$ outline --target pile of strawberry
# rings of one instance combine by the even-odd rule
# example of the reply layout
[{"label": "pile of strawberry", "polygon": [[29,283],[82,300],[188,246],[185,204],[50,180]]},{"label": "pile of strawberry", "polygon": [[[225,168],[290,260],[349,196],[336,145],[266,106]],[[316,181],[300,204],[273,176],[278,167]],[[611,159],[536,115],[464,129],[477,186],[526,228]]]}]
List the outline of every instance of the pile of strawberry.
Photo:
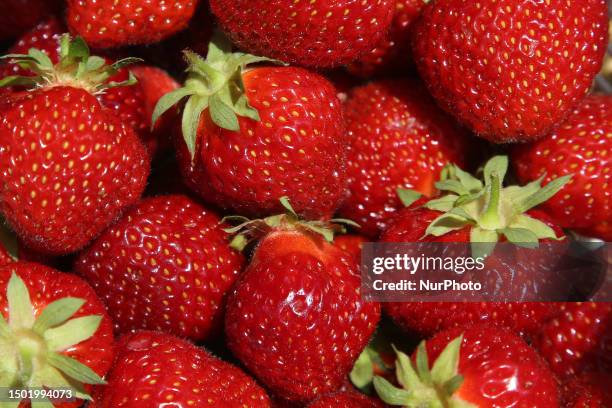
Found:
[{"label": "pile of strawberry", "polygon": [[[0,211],[5,229],[0,250],[0,407],[36,408],[271,407],[547,407],[612,408],[612,303],[374,303],[361,299],[360,250],[362,242],[463,242],[490,252],[498,241],[530,246],[582,238],[612,241],[612,95],[589,93],[608,46],[607,0],[29,0],[1,0],[0,39],[6,54],[0,63]],[[74,389],[76,400],[6,400],[6,389]],[[507,272],[519,265],[496,266]]]}]

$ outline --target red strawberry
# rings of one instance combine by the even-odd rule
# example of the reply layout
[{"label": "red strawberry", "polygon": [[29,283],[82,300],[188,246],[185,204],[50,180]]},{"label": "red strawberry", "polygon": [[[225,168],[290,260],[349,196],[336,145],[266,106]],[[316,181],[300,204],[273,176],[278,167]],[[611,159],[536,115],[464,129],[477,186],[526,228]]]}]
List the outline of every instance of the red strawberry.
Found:
[{"label": "red strawberry", "polygon": [[106,408],[129,407],[147,408],[168,407],[198,407],[233,408],[238,407],[267,408],[271,406],[268,396],[252,379],[236,367],[213,356],[205,350],[196,347],[186,341],[167,334],[145,331],[140,331],[121,338],[117,345],[115,363],[107,379],[108,385],[104,387],[96,387],[93,404],[89,408]]},{"label": "red strawberry", "polygon": [[397,370],[398,379],[401,388],[397,388],[381,377],[374,378],[375,388],[383,400],[389,404],[413,407],[438,407],[523,408],[540,407],[559,408],[558,393],[555,379],[539,355],[519,337],[509,331],[485,326],[475,326],[466,330],[452,329],[438,333],[431,339],[419,346],[414,357],[416,364],[405,354],[398,351]]},{"label": "red strawberry", "polygon": [[8,222],[25,244],[32,249],[50,254],[65,254],[81,249],[112,222],[124,208],[137,200],[144,189],[149,168],[145,149],[131,129],[122,123],[96,99],[95,94],[110,86],[104,83],[123,61],[106,67],[102,58],[90,56],[86,45],[80,40],[70,41],[66,36],[62,48],[63,63],[53,66],[47,55],[39,51],[30,51],[30,56],[16,57],[40,73],[41,77],[9,77],[1,82],[6,85],[28,83],[37,86],[31,91],[13,92],[1,101],[0,144],[0,185],[0,207]]},{"label": "red strawberry", "polygon": [[594,303],[588,302],[586,303],[563,303],[561,312],[553,319],[544,325],[535,341],[536,346],[549,364],[552,370],[560,377],[564,378],[578,374],[586,370],[597,369],[612,371],[612,303]]},{"label": "red strawberry", "polygon": [[366,2],[358,0],[311,1],[256,0],[211,0],[209,5],[224,30],[238,46],[252,53],[278,59],[289,63],[313,67],[328,67],[342,65],[350,62],[372,49],[386,34],[392,19],[395,2],[390,0],[375,0]]},{"label": "red strawberry", "polygon": [[[68,388],[76,392],[77,402],[58,402],[53,406],[64,408],[80,406],[93,384],[103,384],[102,378],[109,369],[113,358],[113,345],[112,324],[102,304],[93,291],[82,279],[70,274],[65,274],[39,264],[19,262],[0,267],[0,322],[0,359],[2,366],[0,373],[0,386],[15,388]],[[29,403],[22,402],[20,407],[29,407]]]},{"label": "red strawberry", "polygon": [[229,299],[226,312],[225,327],[229,348],[258,379],[278,395],[290,401],[307,402],[322,394],[335,391],[342,386],[354,363],[375,329],[380,315],[379,304],[362,302],[360,295],[360,282],[357,264],[349,255],[324,239],[317,231],[331,239],[320,222],[302,222],[288,205],[288,214],[248,223],[256,232],[268,232],[259,243],[246,270],[241,277]]},{"label": "red strawberry", "polygon": [[[513,186],[501,188],[501,183],[507,170],[508,163],[507,158],[499,156],[490,160],[485,167],[485,184],[454,166],[450,166],[444,171],[454,176],[435,184],[442,189],[451,188],[455,193],[433,200],[420,200],[398,213],[381,237],[381,242],[471,242],[475,243],[507,241],[523,244],[527,242],[550,241],[563,237],[563,232],[542,212],[531,208],[555,194],[568,178],[557,179],[542,189],[537,182],[523,187]],[[386,303],[388,312],[399,325],[406,329],[428,336],[442,329],[481,322],[508,327],[520,333],[530,334],[539,329],[543,321],[551,317],[555,309],[554,303],[521,303],[470,302],[462,303],[424,302]],[[525,260],[512,265],[516,276],[523,272],[528,276],[532,276],[530,263]],[[500,274],[508,273],[508,265],[495,263],[495,256],[484,263],[490,268],[497,268]],[[538,255],[544,264],[551,264],[549,257],[557,256],[555,247],[548,252],[544,250]],[[462,208],[473,220],[457,215]],[[449,216],[453,218],[453,223],[445,226]],[[533,262],[538,260],[532,254]],[[448,198],[455,202],[450,205]]]},{"label": "red strawberry", "polygon": [[334,393],[325,395],[308,404],[306,408],[381,408],[385,405],[378,400],[369,397],[358,392],[344,391]]},{"label": "red strawberry", "polygon": [[573,377],[563,384],[562,389],[562,395],[564,402],[564,407],[569,408],[604,408],[612,406],[612,393],[610,390],[610,384],[612,384],[612,376],[608,373],[590,372],[586,372],[577,377]]},{"label": "red strawberry", "polygon": [[439,0],[429,4],[416,24],[413,48],[415,60],[420,73],[434,96],[442,106],[481,136],[497,143],[534,140],[545,135],[567,115],[589,90],[592,82],[601,65],[607,44],[607,13],[606,0],[548,0],[545,5],[525,0],[472,1],[458,0]]},{"label": "red strawberry", "polygon": [[209,336],[212,330],[220,326],[225,296],[241,271],[243,262],[242,255],[231,249],[218,217],[185,196],[175,195],[146,198],[124,215],[122,219],[103,233],[78,259],[75,269],[86,278],[106,303],[113,318],[118,332],[125,333],[135,329],[161,330],[196,341],[202,340]]},{"label": "red strawberry", "polygon": [[67,0],[67,22],[72,32],[82,36],[93,48],[107,48],[138,44],[148,44],[155,43],[173,34],[186,28],[195,11],[198,0],[174,0],[170,2],[159,0],[125,0],[121,1],[113,0]]},{"label": "red strawberry", "polygon": [[61,0],[2,0],[2,12],[0,15],[0,40],[16,38],[24,32],[32,27],[42,20],[60,9]]},{"label": "red strawberry", "polygon": [[394,75],[405,76],[407,72],[414,69],[411,54],[411,36],[413,25],[428,0],[397,0],[395,11],[390,30],[387,36],[381,41],[377,45],[374,49],[364,55],[357,61],[349,65],[348,69],[351,73],[361,77],[368,78],[375,76]]},{"label": "red strawberry", "polygon": [[358,235],[340,235],[334,238],[334,245],[340,248],[350,254],[354,259],[358,263],[360,263],[361,255],[361,251],[363,243],[367,242],[367,239],[362,236]]},{"label": "red strawberry", "polygon": [[0,265],[5,265],[14,262],[14,259],[7,250],[4,246],[5,245],[0,244]]},{"label": "red strawberry", "polygon": [[[113,109],[123,123],[131,125],[136,131],[153,157],[158,150],[168,148],[171,116],[165,115],[152,133],[151,128],[151,116],[158,100],[166,93],[178,88],[178,83],[162,70],[144,65],[121,68],[118,73],[108,80],[118,82],[127,80],[131,72],[139,81],[132,86],[111,88],[96,96],[105,107]],[[64,24],[55,18],[50,18],[23,35],[15,45],[8,51],[12,54],[27,54],[30,48],[36,48],[45,52],[54,64],[60,61],[60,40],[65,29]],[[16,75],[33,76],[37,73],[13,63],[0,65],[0,76]]]},{"label": "red strawberry", "polygon": [[565,174],[573,174],[572,180],[561,191],[558,195],[544,204],[543,209],[552,216],[554,220],[562,226],[576,230],[589,236],[598,237],[609,242],[612,238],[612,95],[590,95],[582,102],[565,123],[542,140],[515,148],[513,162],[520,180],[525,183],[543,176],[544,182]]},{"label": "red strawberry", "polygon": [[404,80],[374,82],[353,91],[345,105],[347,128],[351,145],[348,161],[349,195],[340,211],[342,216],[356,221],[361,227],[360,232],[369,237],[375,237],[386,227],[388,219],[402,206],[395,191],[400,187],[411,188],[429,196],[435,193],[434,183],[438,180],[441,169],[447,164],[452,162],[463,164],[467,148],[464,132],[454,125],[453,120],[437,108],[425,90],[419,83]]},{"label": "red strawberry", "polygon": [[213,43],[206,61],[191,52],[185,53],[191,64],[190,73],[184,87],[164,96],[159,102],[154,118],[182,99],[188,97],[183,110],[182,137],[177,139],[179,160],[188,185],[209,202],[219,207],[250,216],[261,216],[283,211],[278,199],[287,195],[298,212],[313,219],[331,215],[339,205],[345,185],[345,139],[341,107],[333,86],[322,77],[302,69],[287,67],[261,67],[242,72],[244,65],[267,60],[261,58],[228,51],[227,44]]}]

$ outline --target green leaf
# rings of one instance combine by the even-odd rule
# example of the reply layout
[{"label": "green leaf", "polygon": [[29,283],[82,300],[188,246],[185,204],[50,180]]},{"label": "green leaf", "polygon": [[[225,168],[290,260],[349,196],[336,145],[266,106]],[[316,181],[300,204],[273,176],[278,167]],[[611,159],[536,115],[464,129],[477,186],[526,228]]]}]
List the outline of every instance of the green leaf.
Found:
[{"label": "green leaf", "polygon": [[4,337],[5,339],[11,332],[9,326],[1,312],[0,315],[0,339]]},{"label": "green leaf", "polygon": [[455,165],[453,174],[465,188],[469,192],[476,192],[483,189],[483,183],[478,179],[467,172],[463,171],[462,169]]},{"label": "green leaf", "polygon": [[12,76],[8,76],[0,80],[0,87],[18,86],[22,86],[31,87],[36,85],[37,81],[32,77]]},{"label": "green leaf", "polygon": [[66,375],[84,384],[101,385],[105,384],[106,382],[87,366],[74,359],[68,357],[54,352],[48,352],[47,359],[48,363],[62,372]]},{"label": "green leaf", "polygon": [[450,191],[455,193],[459,195],[467,194],[470,192],[457,180],[447,179],[449,180],[440,181],[435,183],[435,187],[439,190],[444,191]]},{"label": "green leaf", "polygon": [[408,406],[409,402],[411,399],[411,392],[398,388],[394,386],[385,379],[379,376],[375,376],[373,380],[373,384],[376,391],[379,397],[386,403],[392,405],[404,406]]},{"label": "green leaf", "polygon": [[329,220],[330,223],[341,224],[342,224],[356,228],[360,228],[361,227],[360,224],[357,223],[349,219],[339,218],[334,218]]},{"label": "green leaf", "polygon": [[89,48],[83,38],[78,36],[70,42],[69,47],[68,55],[73,58],[85,61],[90,56],[90,52]]},{"label": "green leaf", "polygon": [[367,387],[372,382],[374,375],[374,370],[372,360],[369,353],[367,347],[360,355],[356,361],[349,375],[349,377],[353,385],[360,389]]},{"label": "green leaf", "polygon": [[506,228],[500,231],[506,238],[510,242],[518,246],[528,248],[537,248],[539,244],[539,240],[535,233],[526,229],[520,228]]},{"label": "green leaf", "polygon": [[434,383],[442,385],[453,379],[458,373],[458,366],[459,362],[461,345],[463,340],[463,334],[450,342],[440,354],[434,363],[431,371],[431,375]]},{"label": "green leaf", "polygon": [[460,388],[463,383],[464,379],[462,375],[458,374],[446,382],[443,386],[445,391],[447,395],[453,395]]},{"label": "green leaf", "polygon": [[235,105],[235,111],[239,116],[246,117],[259,122],[260,120],[259,112],[254,108],[249,105],[247,96],[243,94],[244,95],[240,95]]},{"label": "green leaf", "polygon": [[22,279],[14,273],[13,273],[9,281],[7,289],[7,293],[9,316],[9,326],[14,329],[23,328],[31,328],[34,322],[34,310],[31,301],[28,289]]},{"label": "green leaf", "polygon": [[92,400],[91,396],[86,391],[82,383],[71,379],[63,375],[61,371],[49,365],[43,365],[35,372],[35,376],[32,380],[33,387],[43,387],[54,389],[64,389],[66,390],[71,389],[73,392],[75,397],[84,400]]},{"label": "green leaf", "polygon": [[422,194],[416,191],[409,189],[402,188],[398,188],[397,190],[397,194],[404,207],[409,207],[415,202],[422,197]]},{"label": "green leaf", "polygon": [[423,388],[424,385],[419,376],[415,370],[409,357],[404,353],[393,347],[395,351],[397,356],[396,365],[396,376],[398,381],[400,385],[407,389],[412,390]]},{"label": "green leaf", "polygon": [[239,252],[242,252],[249,242],[247,238],[243,235],[239,234],[234,236],[230,243],[230,247],[235,250]]},{"label": "green leaf", "polygon": [[544,177],[544,175],[538,179],[531,182],[523,186],[515,186],[515,185],[506,187],[503,191],[503,198],[511,202],[513,206],[517,207],[516,206],[524,201],[528,197],[538,192],[541,188],[541,183]]},{"label": "green leaf", "polygon": [[[123,68],[130,65],[137,64],[143,62],[143,59],[134,57],[127,57],[129,58],[125,58],[115,61],[112,65],[111,63],[111,68],[116,72],[120,71]],[[90,60],[95,57],[90,57],[89,60]]]},{"label": "green leaf", "polygon": [[508,156],[495,156],[488,161],[485,166],[484,171],[484,175],[485,183],[488,184],[491,177],[493,173],[496,173],[500,181],[503,182],[508,169]]},{"label": "green leaf", "polygon": [[85,66],[88,71],[94,71],[99,69],[103,67],[106,63],[106,62],[103,58],[96,56],[91,56],[86,62]]},{"label": "green leaf", "polygon": [[279,200],[281,204],[286,211],[293,216],[297,218],[299,217],[290,203],[288,196],[284,196],[279,199]]},{"label": "green leaf", "polygon": [[434,220],[428,227],[426,231],[425,235],[432,235],[437,237],[442,236],[452,231],[461,229],[465,227],[470,224],[469,220],[463,217],[453,214],[447,213],[443,214]]},{"label": "green leaf", "polygon": [[487,258],[493,251],[499,239],[499,234],[495,231],[487,230],[477,227],[473,227],[470,232],[470,236],[472,256],[474,259],[479,258]]},{"label": "green leaf", "polygon": [[210,103],[209,110],[212,121],[221,128],[236,132],[240,130],[240,126],[238,117],[232,108],[222,101],[219,94],[213,94],[210,98]]},{"label": "green leaf", "polygon": [[225,60],[227,54],[231,53],[232,49],[232,43],[220,30],[216,30],[208,46],[208,51],[206,59],[209,62],[214,62],[221,61]]},{"label": "green leaf", "polygon": [[432,379],[431,372],[429,366],[429,362],[427,350],[425,341],[421,341],[417,348],[416,355],[416,366],[418,375],[421,380],[424,384],[431,385],[432,383]]},{"label": "green leaf", "polygon": [[0,408],[18,408],[21,401],[0,401]]},{"label": "green leaf", "polygon": [[101,315],[91,315],[73,319],[58,327],[49,329],[44,333],[44,337],[47,342],[48,350],[59,351],[65,350],[92,337],[98,329],[102,319]]},{"label": "green leaf", "polygon": [[456,207],[451,209],[448,213],[449,214],[457,215],[458,216],[472,222],[475,222],[475,220],[464,208],[460,207]]},{"label": "green leaf", "polygon": [[177,104],[181,100],[186,97],[190,96],[194,94],[194,90],[187,88],[180,88],[168,93],[167,93],[160,98],[155,107],[152,117],[152,128],[153,128],[161,116],[168,110]]},{"label": "green leaf", "polygon": [[197,132],[201,118],[201,114],[208,106],[208,98],[196,95],[192,95],[187,101],[184,108],[182,119],[182,131],[185,142],[193,162],[195,158],[197,142]]},{"label": "green leaf", "polygon": [[524,229],[528,230],[532,232],[540,239],[557,239],[556,233],[553,229],[543,222],[529,216],[525,214],[523,214],[516,217],[515,221],[509,225],[509,228],[518,229]]},{"label": "green leaf", "polygon": [[78,311],[85,302],[85,300],[77,298],[67,297],[58,300],[46,306],[45,308],[36,320],[32,328],[34,332],[41,335],[48,329],[64,323]]},{"label": "green leaf", "polygon": [[521,212],[525,212],[543,203],[552,197],[560,191],[571,179],[573,175],[567,175],[556,179],[552,181],[535,193],[523,200],[518,206],[518,210]]},{"label": "green leaf", "polygon": [[32,48],[28,50],[28,55],[33,58],[36,62],[44,68],[48,69],[53,67],[53,64],[47,54],[37,49],[33,48]]},{"label": "green leaf", "polygon": [[302,225],[306,228],[314,232],[323,236],[325,240],[329,242],[333,242],[334,238],[334,232],[328,228],[318,226],[311,223],[304,223],[300,225]]},{"label": "green leaf", "polygon": [[460,197],[451,193],[440,198],[431,200],[424,204],[424,207],[433,210],[443,212],[447,212],[451,210],[454,206],[456,202]]}]

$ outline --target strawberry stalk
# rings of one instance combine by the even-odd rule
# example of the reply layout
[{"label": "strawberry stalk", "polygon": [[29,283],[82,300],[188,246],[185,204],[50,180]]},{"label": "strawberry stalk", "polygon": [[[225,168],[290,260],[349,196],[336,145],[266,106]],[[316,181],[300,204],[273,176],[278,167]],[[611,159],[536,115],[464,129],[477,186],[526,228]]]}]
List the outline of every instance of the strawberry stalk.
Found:
[{"label": "strawberry stalk", "polygon": [[0,389],[10,389],[60,388],[74,390],[75,396],[81,399],[92,399],[85,390],[85,385],[104,384],[104,380],[88,367],[78,361],[63,354],[66,350],[94,336],[102,320],[101,315],[91,315],[72,318],[85,303],[83,299],[68,297],[57,300],[49,304],[37,317],[27,287],[19,276],[13,274],[7,286],[8,314],[8,322],[0,313]]}]

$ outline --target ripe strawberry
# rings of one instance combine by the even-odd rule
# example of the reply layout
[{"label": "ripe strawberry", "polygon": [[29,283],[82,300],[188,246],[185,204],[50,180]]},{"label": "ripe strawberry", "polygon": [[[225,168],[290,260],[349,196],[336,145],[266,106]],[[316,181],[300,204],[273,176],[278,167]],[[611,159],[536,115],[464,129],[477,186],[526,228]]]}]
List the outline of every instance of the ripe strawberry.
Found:
[{"label": "ripe strawberry", "polygon": [[159,0],[126,0],[122,1],[110,0],[67,0],[67,22],[72,32],[82,36],[93,48],[108,48],[139,44],[148,44],[155,43],[174,34],[186,28],[195,11],[198,0],[174,0],[170,2]]},{"label": "ripe strawberry", "polygon": [[242,72],[246,64],[265,61],[266,59],[228,51],[228,44],[222,44],[218,38],[211,47],[206,61],[191,52],[185,53],[191,64],[189,76],[184,87],[166,95],[159,102],[154,118],[184,98],[188,98],[183,110],[182,137],[177,138],[179,160],[187,184],[207,201],[219,207],[250,216],[261,216],[283,211],[278,199],[287,195],[299,213],[312,219],[331,215],[339,205],[345,185],[345,139],[341,107],[333,86],[322,77],[302,69],[287,67],[260,67]]},{"label": "ripe strawberry", "polygon": [[544,325],[535,340],[535,345],[548,363],[555,374],[562,378],[576,375],[586,370],[599,369],[603,371],[612,369],[612,311],[612,304],[608,303],[567,303],[563,304],[561,312],[553,319]]},{"label": "ripe strawberry", "polygon": [[0,15],[0,40],[11,39],[16,38],[45,18],[60,10],[61,0],[2,0],[2,12]]},{"label": "ripe strawberry", "polygon": [[438,109],[425,90],[419,83],[403,80],[374,82],[353,91],[345,105],[345,114],[351,149],[348,158],[349,195],[340,210],[341,216],[354,220],[362,227],[359,232],[373,239],[386,227],[388,219],[402,206],[395,191],[400,187],[411,188],[429,196],[435,193],[434,183],[438,180],[441,169],[447,164],[453,162],[462,164],[467,152],[467,143],[462,130],[455,126],[451,118]]},{"label": "ripe strawberry", "polygon": [[[450,166],[444,171],[451,176],[435,185],[441,189],[452,189],[453,193],[434,200],[421,199],[403,210],[399,211],[387,230],[381,236],[380,242],[471,242],[475,245],[488,242],[507,241],[523,245],[528,242],[536,243],[541,240],[545,242],[563,238],[563,232],[541,211],[531,208],[553,196],[568,178],[556,179],[541,189],[539,181],[522,187],[514,186],[502,188],[501,182],[507,170],[508,162],[506,157],[498,156],[488,162],[484,170],[485,184],[454,166]],[[386,303],[387,311],[400,326],[407,330],[428,336],[442,329],[467,325],[481,322],[511,328],[520,334],[530,334],[539,329],[544,321],[551,317],[555,309],[554,304],[529,302],[517,303],[474,302],[458,303],[429,302]],[[531,263],[524,260],[512,265],[515,276],[532,276]],[[537,257],[532,255],[530,261],[547,265],[551,263],[549,257],[556,256],[556,246],[549,251],[543,250]],[[496,268],[500,274],[510,273],[504,263],[495,263],[495,256],[484,262],[490,268]],[[444,224],[450,218],[454,219],[451,224]],[[462,213],[469,215],[472,219],[465,218]]]},{"label": "ripe strawberry", "polygon": [[302,222],[285,200],[289,213],[264,220],[246,222],[253,231],[267,233],[257,246],[248,267],[239,280],[229,298],[226,312],[225,329],[229,348],[258,379],[278,395],[290,401],[305,403],[320,395],[337,390],[343,384],[355,361],[368,342],[377,325],[380,315],[379,304],[365,303],[360,298],[360,282],[357,263],[346,253],[327,241],[332,239],[322,222]]},{"label": "ripe strawberry", "polygon": [[514,150],[513,161],[519,179],[524,183],[543,177],[544,182],[561,175],[572,174],[572,179],[561,191],[558,195],[544,204],[543,208],[561,226],[574,229],[586,235],[600,238],[608,241],[612,240],[612,153],[612,95],[591,95],[584,99],[565,123],[542,140],[518,147]]},{"label": "ripe strawberry", "polygon": [[186,341],[167,334],[145,331],[141,331],[122,337],[117,344],[115,363],[107,379],[109,385],[96,388],[91,408],[137,407],[142,408],[171,407],[201,407],[230,408],[240,407],[259,408],[270,408],[270,401],[265,392],[248,376],[236,367],[213,356],[205,350],[197,347]]},{"label": "ripe strawberry", "polygon": [[[54,406],[58,408],[76,407],[81,405],[92,385],[104,383],[102,378],[109,369],[113,358],[113,345],[112,324],[102,304],[93,291],[82,279],[70,274],[65,274],[39,264],[19,262],[0,267],[0,320],[0,359],[2,366],[0,373],[0,386],[15,388],[39,388],[43,387],[73,389],[77,398],[76,402],[57,402]],[[19,407],[28,407],[23,401]]]},{"label": "ripe strawberry", "polygon": [[587,372],[576,377],[572,377],[562,385],[561,392],[564,403],[563,407],[570,408],[604,408],[612,406],[612,393],[609,386],[612,382],[612,377],[609,373]]},{"label": "ripe strawberry", "polygon": [[[176,89],[179,85],[175,80],[162,70],[144,65],[120,68],[117,74],[112,76],[109,81],[119,82],[127,80],[131,72],[139,81],[128,87],[116,87],[108,89],[104,92],[96,95],[101,103],[108,108],[113,109],[123,123],[131,125],[136,131],[152,156],[169,146],[170,123],[173,119],[170,115],[165,115],[152,132],[151,129],[151,116],[158,100],[166,93]],[[54,64],[58,63],[60,58],[60,41],[65,28],[62,22],[54,17],[44,21],[22,36],[8,52],[12,54],[27,54],[31,48],[37,48],[46,53]],[[0,65],[0,77],[12,75],[35,76],[36,72],[13,63]],[[109,58],[106,62],[111,63]]]},{"label": "ripe strawberry", "polygon": [[397,388],[381,377],[374,378],[374,385],[380,397],[389,404],[410,407],[442,407],[521,408],[540,407],[559,408],[558,391],[554,377],[539,355],[519,337],[509,331],[485,326],[475,326],[468,329],[452,329],[438,333],[431,339],[419,346],[412,361],[406,354],[398,351],[397,370],[398,380],[401,388]]},{"label": "ripe strawberry", "polygon": [[442,107],[450,112],[481,136],[498,143],[533,140],[545,135],[567,115],[589,90],[592,82],[601,65],[607,44],[607,9],[605,0],[549,0],[545,6],[526,0],[471,1],[457,0],[441,0],[430,3],[424,10],[414,29],[413,53],[419,72]]},{"label": "ripe strawberry", "polygon": [[49,254],[64,254],[76,251],[84,247],[116,218],[124,208],[137,200],[144,189],[149,169],[146,151],[130,127],[126,126],[97,100],[95,94],[110,86],[124,85],[105,82],[126,60],[106,67],[102,58],[90,56],[86,45],[79,39],[71,41],[66,36],[62,42],[62,62],[54,66],[45,53],[32,49],[28,55],[11,57],[39,73],[39,77],[7,77],[2,81],[2,85],[29,84],[37,87],[30,91],[12,92],[0,102],[0,166],[3,170],[0,174],[0,208],[12,228],[28,247]]},{"label": "ripe strawberry", "polygon": [[392,20],[395,2],[390,0],[375,0],[366,2],[359,0],[314,1],[254,0],[210,0],[212,13],[217,17],[222,28],[239,47],[257,55],[263,55],[290,63],[312,67],[329,67],[342,65],[357,59],[361,55],[371,50],[386,34]]},{"label": "ripe strawberry", "polygon": [[85,277],[108,306],[118,332],[126,333],[135,329],[160,330],[197,341],[206,339],[214,329],[220,328],[225,296],[242,270],[243,256],[229,247],[229,242],[218,217],[185,196],[175,195],[144,199],[101,235],[78,259],[75,266],[76,271]]},{"label": "ripe strawberry", "polygon": [[363,243],[367,242],[367,239],[362,236],[358,235],[340,235],[334,238],[334,245],[345,251],[351,255],[355,261],[359,264],[361,259],[361,251]]},{"label": "ripe strawberry", "polygon": [[357,61],[348,66],[349,72],[360,77],[369,78],[376,76],[387,76],[392,75],[405,76],[411,69],[414,70],[413,62],[411,56],[412,51],[410,46],[413,24],[419,16],[423,7],[427,4],[428,0],[397,0],[394,14],[390,30],[387,36],[381,41],[370,52],[365,54]]},{"label": "ripe strawberry", "polygon": [[343,391],[325,395],[308,404],[306,408],[381,408],[385,405],[378,400],[369,397],[359,392]]}]

